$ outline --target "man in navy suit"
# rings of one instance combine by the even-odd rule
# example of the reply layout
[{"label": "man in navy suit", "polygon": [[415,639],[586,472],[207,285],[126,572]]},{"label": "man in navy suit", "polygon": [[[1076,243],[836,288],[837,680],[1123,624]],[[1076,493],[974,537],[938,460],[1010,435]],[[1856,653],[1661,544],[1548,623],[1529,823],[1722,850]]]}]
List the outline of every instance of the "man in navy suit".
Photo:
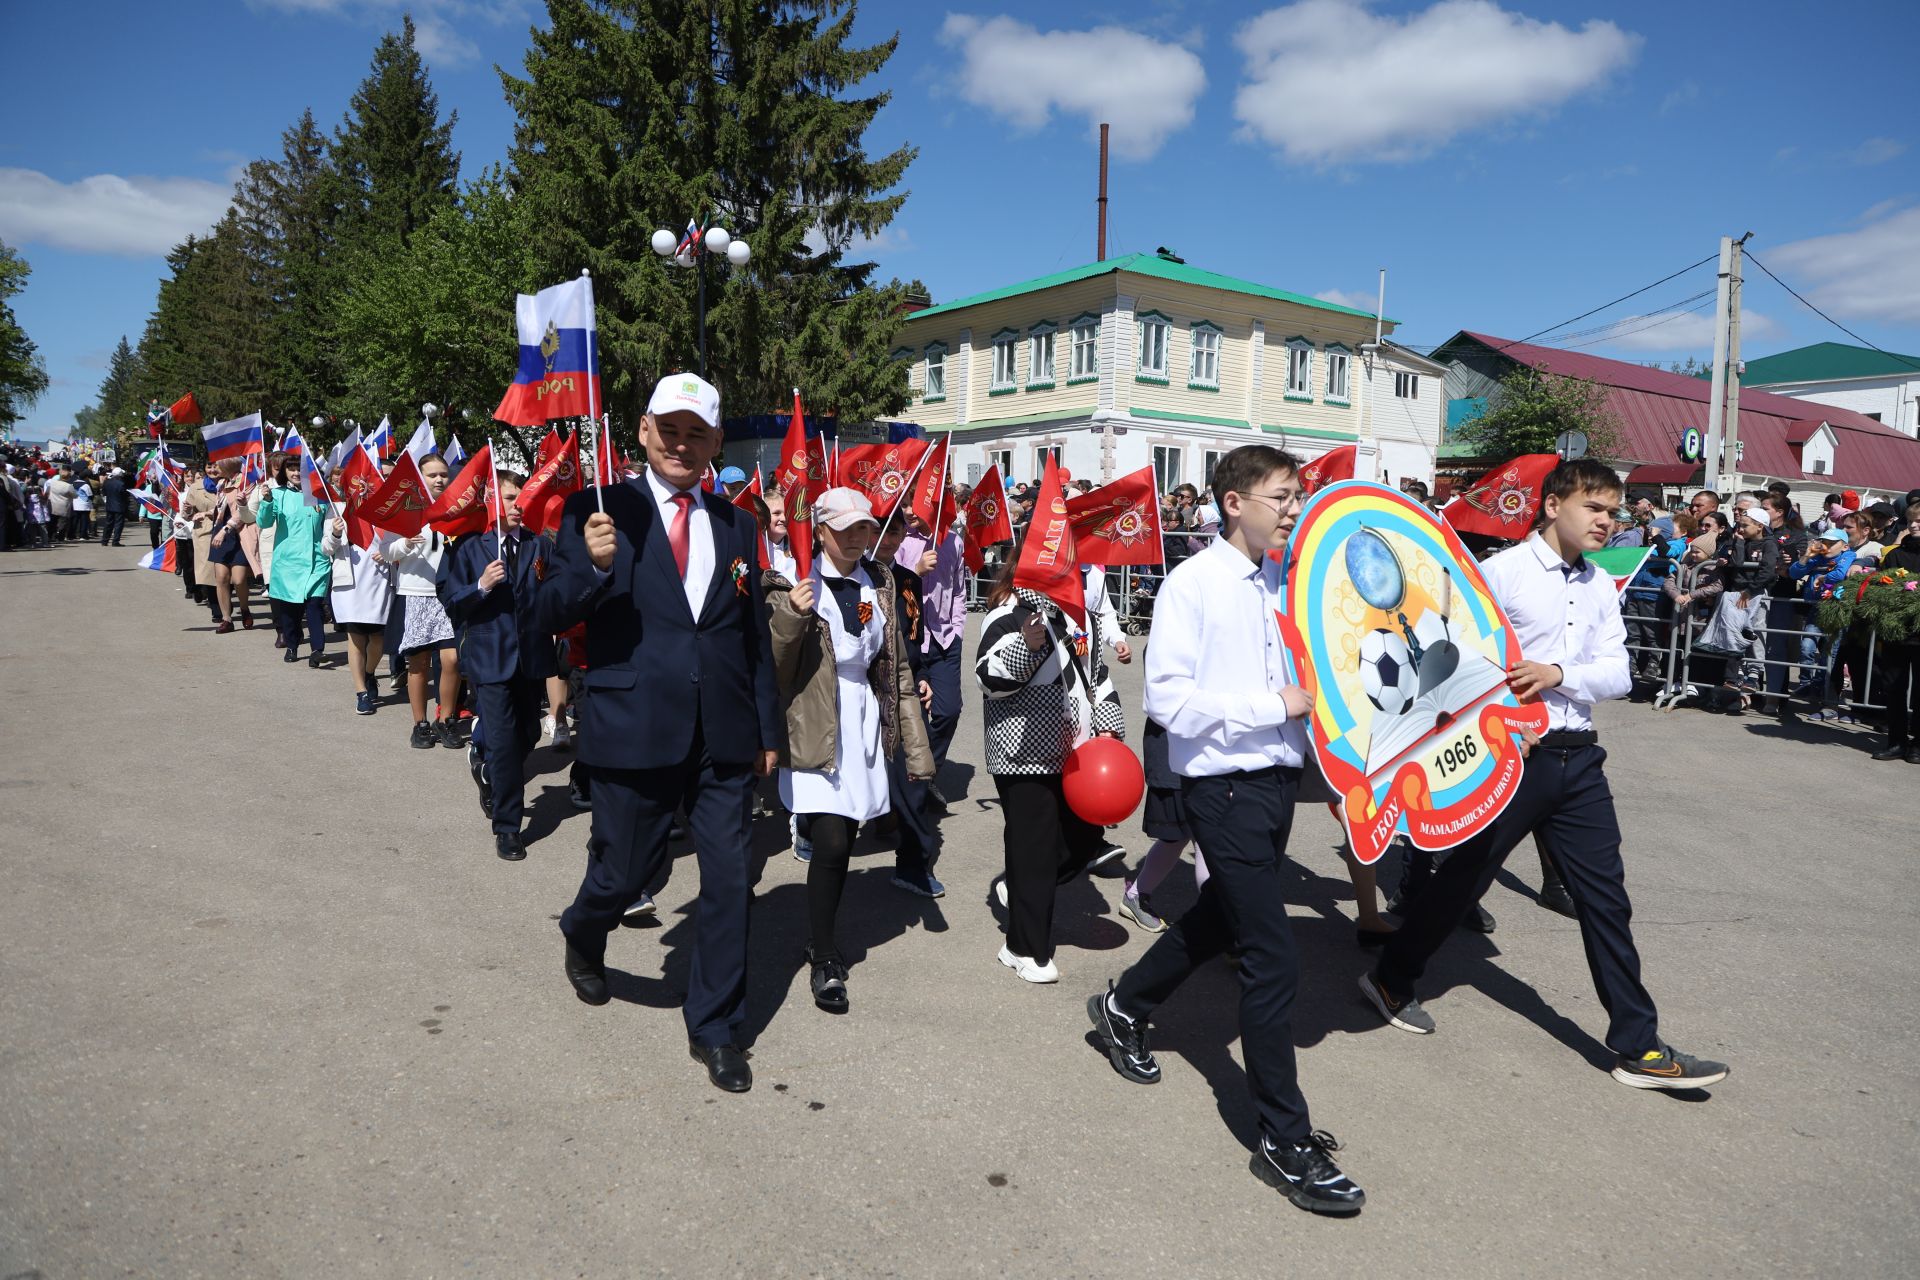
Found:
[{"label": "man in navy suit", "polygon": [[593,813],[587,874],[559,924],[566,939],[566,973],[581,1000],[596,1006],[608,1002],[604,960],[607,935],[667,865],[668,831],[677,809],[684,806],[697,850],[700,881],[693,960],[684,1010],[692,1051],[717,1087],[736,1093],[751,1088],[751,1070],[734,1040],[744,1004],[750,889],[748,865],[752,779],[771,772],[780,732],[768,630],[759,584],[757,526],[752,515],[699,485],[722,444],[718,391],[698,377],[677,373],[659,381],[640,427],[647,468],[634,480],[568,498],[550,573],[540,588],[540,626],[552,634],[586,621],[586,696],[578,710],[577,758],[589,769]]},{"label": "man in navy suit", "polygon": [[461,672],[474,686],[478,723],[469,749],[483,808],[491,819],[497,856],[514,862],[526,857],[521,837],[526,759],[539,737],[541,695],[546,678],[556,673],[553,633],[541,630],[535,619],[539,583],[548,575],[548,542],[525,531],[515,501],[520,490],[519,477],[504,471],[496,473],[503,533],[493,529],[458,540],[442,559],[437,586],[439,596],[458,633]]}]

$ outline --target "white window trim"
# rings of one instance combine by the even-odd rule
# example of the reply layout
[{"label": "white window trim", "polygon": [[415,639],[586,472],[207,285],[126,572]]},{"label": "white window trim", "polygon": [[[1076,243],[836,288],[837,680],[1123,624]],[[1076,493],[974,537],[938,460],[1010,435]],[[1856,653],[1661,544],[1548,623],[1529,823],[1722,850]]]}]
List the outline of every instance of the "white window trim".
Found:
[{"label": "white window trim", "polygon": [[[1039,390],[1052,389],[1056,384],[1058,357],[1058,327],[1051,322],[1042,322],[1029,328],[1027,336],[1028,348],[1028,378],[1025,385],[1027,390]],[[1048,367],[1044,377],[1038,376],[1038,359],[1041,350],[1040,341],[1043,337],[1048,339]]]},{"label": "white window trim", "polygon": [[[947,397],[946,386],[947,358],[948,350],[946,344],[936,342],[924,348],[925,362],[922,380],[923,392],[922,403],[940,403],[945,401]],[[938,394],[931,394],[931,374],[936,356],[938,357],[941,374],[941,388]]]},{"label": "white window trim", "polygon": [[[1303,337],[1295,337],[1287,340],[1284,345],[1288,352],[1286,372],[1285,391],[1283,397],[1285,401],[1310,403],[1313,398],[1313,344]],[[1293,380],[1294,355],[1296,351],[1304,353],[1306,378],[1304,390],[1296,390]]]},{"label": "white window trim", "polygon": [[[1189,482],[1185,475],[1187,442],[1178,439],[1162,437],[1148,440],[1148,456],[1155,478],[1155,482],[1159,492],[1164,493],[1181,484]],[[1162,449],[1170,451],[1176,456],[1181,474],[1173,479],[1171,484],[1161,484],[1162,475],[1157,463],[1158,454]],[[1206,487],[1196,483],[1196,490]]]},{"label": "white window trim", "polygon": [[[990,361],[990,378],[988,394],[992,396],[1011,394],[1019,389],[1018,353],[1020,334],[1014,329],[1003,329],[993,335],[989,345]],[[1003,344],[1006,348],[1008,355],[1005,379],[1001,378],[1000,353]]]},{"label": "white window trim", "polygon": [[[1395,398],[1418,401],[1419,397],[1419,386],[1420,374],[1416,371],[1394,370],[1395,383],[1394,394]],[[1402,379],[1408,380],[1405,384],[1410,388],[1412,394],[1401,394]]]},{"label": "white window trim", "polygon": [[[1225,350],[1224,333],[1220,326],[1209,321],[1201,320],[1192,323],[1189,327],[1190,338],[1188,388],[1198,390],[1219,391],[1221,367]],[[1211,381],[1198,377],[1197,364],[1201,349],[1198,336],[1201,332],[1211,333],[1215,339],[1213,350],[1214,375]]]},{"label": "white window trim", "polygon": [[[1136,312],[1136,381],[1156,385],[1169,385],[1168,369],[1171,356],[1170,348],[1172,325],[1169,318],[1156,311]],[[1160,350],[1161,365],[1156,371],[1145,363],[1148,327],[1158,325],[1162,331]]]},{"label": "white window trim", "polygon": [[[1327,392],[1324,403],[1340,407],[1350,407],[1352,403],[1353,377],[1352,372],[1352,351],[1343,344],[1331,343],[1324,348]],[[1340,357],[1344,366],[1346,389],[1345,395],[1334,395],[1333,390],[1333,379],[1334,359],[1336,355]]]},{"label": "white window trim", "polygon": [[[1101,316],[1089,313],[1075,318],[1068,326],[1069,340],[1069,374],[1066,385],[1077,385],[1098,382],[1100,375],[1100,355],[1099,351],[1101,324]],[[1092,366],[1086,373],[1074,372],[1074,358],[1079,346],[1079,335],[1083,329],[1091,331]]]}]

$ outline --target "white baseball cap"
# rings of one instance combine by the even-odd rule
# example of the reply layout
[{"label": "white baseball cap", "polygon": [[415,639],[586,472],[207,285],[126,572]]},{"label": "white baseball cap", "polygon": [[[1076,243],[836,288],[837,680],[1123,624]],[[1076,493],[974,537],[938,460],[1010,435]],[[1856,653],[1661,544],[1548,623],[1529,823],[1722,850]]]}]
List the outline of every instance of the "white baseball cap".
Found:
[{"label": "white baseball cap", "polygon": [[814,505],[812,517],[814,523],[825,525],[837,531],[843,531],[863,521],[877,526],[879,522],[872,512],[871,502],[864,493],[849,487],[835,487],[824,491]]},{"label": "white baseball cap", "polygon": [[648,403],[647,414],[657,416],[677,412],[692,412],[711,428],[720,427],[720,399],[718,390],[703,379],[691,373],[676,373],[664,377],[657,383]]}]

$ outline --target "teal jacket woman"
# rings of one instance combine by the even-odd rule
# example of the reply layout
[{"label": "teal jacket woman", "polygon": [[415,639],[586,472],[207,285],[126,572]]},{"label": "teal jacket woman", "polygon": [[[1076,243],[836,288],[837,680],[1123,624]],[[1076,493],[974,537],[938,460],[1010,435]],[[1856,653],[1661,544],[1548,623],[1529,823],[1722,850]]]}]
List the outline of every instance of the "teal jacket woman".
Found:
[{"label": "teal jacket woman", "polygon": [[326,597],[331,587],[332,559],[321,552],[321,542],[328,510],[308,504],[302,494],[295,488],[271,488],[262,499],[256,516],[263,536],[270,528],[273,533],[268,595],[273,599],[294,604]]}]

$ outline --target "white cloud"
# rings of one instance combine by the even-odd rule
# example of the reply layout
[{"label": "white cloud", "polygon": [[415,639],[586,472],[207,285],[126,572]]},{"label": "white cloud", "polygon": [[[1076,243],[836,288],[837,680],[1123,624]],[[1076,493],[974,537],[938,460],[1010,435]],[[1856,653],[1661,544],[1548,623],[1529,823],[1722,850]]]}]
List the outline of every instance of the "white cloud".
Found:
[{"label": "white cloud", "polygon": [[480,53],[479,46],[472,40],[460,34],[442,18],[429,13],[416,19],[415,48],[428,63],[450,66],[462,65],[478,60]]},{"label": "white cloud", "polygon": [[482,56],[478,43],[456,27],[476,25],[499,26],[512,22],[525,22],[528,12],[527,0],[246,0],[250,8],[308,16],[322,16],[398,31],[403,13],[411,13],[416,23],[416,49],[431,66],[455,67],[472,64]]},{"label": "white cloud", "polygon": [[[1622,351],[1667,353],[1710,352],[1714,345],[1714,310],[1709,307],[1703,311],[1664,316],[1630,317],[1620,322],[1627,331],[1599,345]],[[1751,350],[1750,343],[1777,333],[1780,327],[1769,317],[1750,308],[1742,308],[1741,331],[1743,349]]]},{"label": "white cloud", "polygon": [[224,213],[232,195],[232,184],[192,178],[99,174],[67,184],[29,169],[0,168],[0,236],[13,243],[35,243],[81,252],[136,256],[163,255],[190,234],[205,234]]},{"label": "white cloud", "polygon": [[1334,287],[1314,294],[1313,298],[1338,305],[1363,310],[1371,314],[1374,310],[1378,300],[1377,293],[1343,290]]},{"label": "white cloud", "polygon": [[1666,94],[1659,107],[1659,114],[1664,115],[1697,101],[1700,96],[1700,88],[1696,82],[1688,80],[1675,87]]},{"label": "white cloud", "polygon": [[1368,0],[1303,0],[1256,16],[1234,38],[1245,59],[1247,81],[1236,94],[1235,109],[1245,136],[1267,143],[1295,163],[1397,162],[1418,158],[1466,131],[1545,111],[1599,85],[1633,59],[1642,39],[1610,22],[1590,19],[1578,30],[1503,10],[1491,0],[1446,0],[1404,17],[1370,13]]},{"label": "white cloud", "polygon": [[1104,26],[1085,31],[1042,31],[1011,18],[949,14],[940,31],[940,41],[961,53],[956,85],[961,98],[996,114],[1023,131],[1039,130],[1057,112],[1084,117],[1091,127],[1110,122],[1112,153],[1122,159],[1145,160],[1157,153],[1169,137],[1192,122],[1197,101],[1207,82],[1202,61],[1192,50],[1119,27]]},{"label": "white cloud", "polygon": [[1898,157],[1907,150],[1906,143],[1886,137],[1873,137],[1864,141],[1847,153],[1847,158],[1851,163],[1861,166],[1871,166],[1880,164]]},{"label": "white cloud", "polygon": [[[1783,278],[1842,323],[1855,324],[1866,321],[1920,326],[1920,206],[1886,214],[1852,231],[1788,243],[1761,255]],[[1761,274],[1755,270],[1747,272],[1749,283]]]}]

